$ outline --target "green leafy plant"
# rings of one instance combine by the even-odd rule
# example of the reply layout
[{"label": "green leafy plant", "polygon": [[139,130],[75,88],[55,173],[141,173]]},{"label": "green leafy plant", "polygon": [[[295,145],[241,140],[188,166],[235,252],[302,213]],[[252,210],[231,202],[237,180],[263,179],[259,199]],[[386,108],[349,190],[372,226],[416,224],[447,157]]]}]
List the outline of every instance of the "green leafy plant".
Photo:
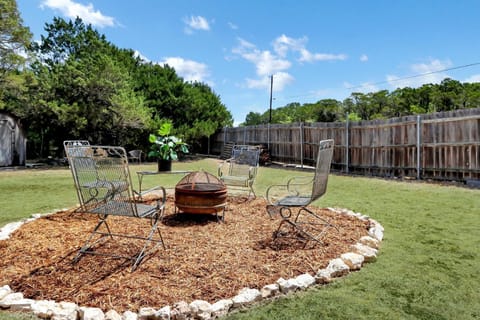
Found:
[{"label": "green leafy plant", "polygon": [[164,122],[161,126],[159,130],[157,131],[157,135],[153,134],[149,134],[149,142],[152,143],[151,148],[148,154],[149,157],[154,157],[158,159],[167,160],[178,160],[179,154],[185,154],[189,152],[187,143],[185,143],[182,139],[170,134],[173,129],[173,124],[170,122]]}]

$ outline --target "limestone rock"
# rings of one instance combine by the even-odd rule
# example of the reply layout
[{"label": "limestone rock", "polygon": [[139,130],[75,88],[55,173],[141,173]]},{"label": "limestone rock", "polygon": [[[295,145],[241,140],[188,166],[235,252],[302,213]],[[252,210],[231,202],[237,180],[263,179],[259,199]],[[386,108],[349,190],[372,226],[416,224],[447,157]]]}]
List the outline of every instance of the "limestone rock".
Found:
[{"label": "limestone rock", "polygon": [[344,275],[348,273],[350,269],[348,265],[340,258],[337,258],[330,261],[326,269],[330,272],[330,277],[334,278],[335,277],[339,277]]},{"label": "limestone rock", "polygon": [[234,302],[230,299],[224,299],[218,301],[213,304],[212,305],[212,316],[215,317],[221,317],[226,315],[232,306]]},{"label": "limestone rock", "polygon": [[268,284],[270,285],[265,285],[261,290],[261,294],[262,298],[267,298],[275,296],[279,294],[280,290],[279,285],[277,284]]},{"label": "limestone rock", "polygon": [[199,319],[204,320],[211,319],[212,308],[211,304],[206,301],[202,300],[195,300],[189,304],[192,314],[192,315],[195,319]]},{"label": "limestone rock", "polygon": [[77,320],[78,318],[78,314],[79,312],[78,307],[75,303],[67,302],[61,302],[56,304],[54,309],[53,311],[52,320]]},{"label": "limestone rock", "polygon": [[53,316],[53,312],[57,305],[55,301],[51,300],[39,300],[32,304],[32,312],[38,317],[44,319],[48,319],[52,317]]},{"label": "limestone rock", "polygon": [[148,307],[143,307],[145,308],[140,308],[138,315],[138,319],[141,320],[154,320],[155,318],[156,311],[154,308]]},{"label": "limestone rock", "polygon": [[138,314],[131,311],[125,311],[122,315],[122,319],[125,320],[137,320],[138,318]]},{"label": "limestone rock", "polygon": [[0,287],[0,301],[8,295],[12,293],[13,293],[13,292],[9,286],[7,285],[3,285],[5,286]]},{"label": "limestone rock", "polygon": [[257,289],[244,288],[239,291],[239,294],[232,298],[233,303],[233,307],[239,307],[247,305],[252,303],[261,299],[261,294],[259,290]]},{"label": "limestone rock", "polygon": [[353,247],[354,252],[355,252],[364,256],[365,260],[365,262],[371,262],[376,260],[377,254],[377,250],[370,247],[362,244],[360,243],[356,243]]},{"label": "limestone rock", "polygon": [[314,277],[307,273],[297,276],[295,279],[295,281],[300,289],[305,289],[312,285],[316,282]]},{"label": "limestone rock", "polygon": [[340,256],[342,257],[340,257],[343,261],[350,269],[351,270],[360,270],[365,259],[363,255],[357,253],[349,252],[350,253],[345,253]]},{"label": "limestone rock", "polygon": [[319,269],[315,276],[316,283],[321,284],[327,284],[331,282],[332,281],[331,272],[331,271],[325,268],[325,269]]},{"label": "limestone rock", "polygon": [[122,317],[117,311],[113,310],[109,310],[109,311],[105,313],[105,320],[122,320]]},{"label": "limestone rock", "polygon": [[79,310],[79,315],[81,320],[104,320],[105,316],[103,312],[100,308],[84,307],[80,307]]},{"label": "limestone rock", "polygon": [[171,307],[169,306],[164,306],[155,313],[155,319],[164,320],[170,320],[171,318]]},{"label": "limestone rock", "polygon": [[380,241],[370,236],[364,236],[359,239],[359,243],[375,249],[379,249],[380,243]]},{"label": "limestone rock", "polygon": [[280,277],[277,281],[277,283],[279,286],[281,292],[285,294],[295,291],[299,289],[298,283],[293,279],[288,279],[288,280],[281,278]]},{"label": "limestone rock", "polygon": [[172,319],[179,320],[185,320],[190,319],[191,314],[191,310],[189,305],[187,302],[183,301],[179,301],[173,305],[171,312]]}]

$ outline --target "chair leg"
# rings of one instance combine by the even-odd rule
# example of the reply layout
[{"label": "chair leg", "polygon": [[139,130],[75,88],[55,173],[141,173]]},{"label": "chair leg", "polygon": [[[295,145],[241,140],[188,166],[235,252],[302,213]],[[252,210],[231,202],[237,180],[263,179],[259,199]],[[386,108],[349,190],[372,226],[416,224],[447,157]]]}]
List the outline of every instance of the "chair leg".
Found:
[{"label": "chair leg", "polygon": [[250,185],[249,187],[250,191],[249,189],[249,193],[248,197],[250,198],[250,194],[253,194],[253,199],[256,199],[256,195],[254,189],[253,190],[253,185]]},{"label": "chair leg", "polygon": [[[108,236],[113,239],[113,236],[108,225],[107,220],[106,222],[107,217],[102,217],[93,230],[73,260],[73,263],[76,264],[81,258],[83,254],[89,253],[89,249],[102,240],[106,237]],[[105,233],[99,233],[98,230],[102,225],[105,225],[107,232]],[[97,234],[99,234],[102,236],[100,238],[92,242],[92,238]]]},{"label": "chair leg", "polygon": [[[297,216],[295,218],[294,223],[298,230],[311,240],[321,244],[323,244],[322,240],[323,236],[330,227],[334,227],[338,231],[338,227],[332,224],[326,219],[321,217],[310,210],[306,207],[301,207],[298,212]],[[300,221],[300,217],[303,211],[311,215],[314,219],[320,221],[310,221],[304,222]]]},{"label": "chair leg", "polygon": [[[166,250],[165,244],[160,230],[158,225],[160,220],[161,215],[157,215],[151,218],[151,227],[147,236],[140,236],[120,234],[116,234],[112,233],[106,220],[107,216],[101,218],[89,236],[85,243],[79,251],[73,261],[74,265],[78,262],[84,254],[89,254],[113,257],[119,259],[125,259],[133,261],[132,272],[139,266],[147,254],[155,250],[158,246],[162,245],[163,249]],[[107,237],[114,238],[114,237],[135,239],[144,241],[143,247],[138,252],[132,256],[120,255],[113,253],[100,253],[90,250],[94,246]],[[99,229],[103,224],[107,230],[106,232],[100,232]],[[92,241],[94,235],[101,235],[99,239]],[[158,239],[154,238],[154,233],[158,233]],[[151,248],[147,249],[153,241],[155,243]]]},{"label": "chair leg", "polygon": [[[158,227],[159,218],[158,217],[152,218],[152,226],[150,231],[148,235],[145,239],[145,243],[141,250],[136,255],[132,257],[132,260],[135,260],[134,263],[132,267],[132,273],[138,267],[144,258],[148,253],[149,252],[155,250],[160,244],[162,245],[164,250],[166,250],[166,248],[159,228]],[[149,250],[147,252],[147,248],[152,241],[158,243]],[[161,240],[154,240],[153,237],[156,231],[157,233],[158,231],[159,239]]]},{"label": "chair leg", "polygon": [[[293,238],[299,240],[304,241],[304,248],[310,240],[320,244],[323,244],[322,240],[323,236],[328,229],[328,228],[333,227],[338,231],[338,227],[313,212],[305,207],[301,207],[293,220],[291,208],[287,207],[283,207],[279,210],[282,220],[274,234],[274,240],[280,237]],[[299,234],[295,236],[282,235],[281,230],[286,224]],[[302,221],[302,213],[304,212],[310,214],[315,220],[319,220],[319,222],[315,221]]]}]

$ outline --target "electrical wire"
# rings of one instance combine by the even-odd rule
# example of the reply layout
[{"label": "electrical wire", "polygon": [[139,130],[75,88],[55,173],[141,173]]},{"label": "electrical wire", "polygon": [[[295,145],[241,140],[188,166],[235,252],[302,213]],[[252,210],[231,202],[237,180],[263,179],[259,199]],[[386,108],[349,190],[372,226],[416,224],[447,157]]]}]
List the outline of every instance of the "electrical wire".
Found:
[{"label": "electrical wire", "polygon": [[400,78],[383,81],[373,83],[369,83],[364,85],[360,85],[356,86],[348,87],[345,89],[354,89],[369,86],[382,84],[400,81],[424,76],[442,72],[459,69],[480,65],[480,61],[475,63],[467,64],[465,65],[448,68],[443,69],[429,72]]},{"label": "electrical wire", "polygon": [[[349,90],[376,85],[384,84],[388,83],[401,81],[414,78],[421,77],[442,72],[466,68],[478,65],[480,65],[480,62],[476,62],[474,63],[466,64],[464,65],[447,68],[433,71],[400,78],[382,81],[349,87],[345,88]],[[317,96],[315,94],[311,93],[307,94],[302,94],[284,97],[284,99],[301,98]]]}]

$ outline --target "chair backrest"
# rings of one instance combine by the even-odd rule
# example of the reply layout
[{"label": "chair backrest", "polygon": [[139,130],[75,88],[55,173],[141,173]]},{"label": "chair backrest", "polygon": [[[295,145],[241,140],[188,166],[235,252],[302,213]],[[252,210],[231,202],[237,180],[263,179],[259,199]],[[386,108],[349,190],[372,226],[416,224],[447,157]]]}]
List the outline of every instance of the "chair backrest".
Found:
[{"label": "chair backrest", "polygon": [[257,147],[245,145],[237,145],[232,148],[232,156],[230,162],[229,175],[236,176],[248,176],[252,171],[252,167],[255,171],[259,164],[259,159],[260,149]]},{"label": "chair backrest", "polygon": [[127,157],[125,149],[121,147],[107,146],[79,145],[66,146],[66,150],[80,203],[84,212],[111,214],[130,216],[134,216],[138,215],[133,196],[132,184],[129,170]]},{"label": "chair backrest", "polygon": [[141,158],[142,151],[140,150],[132,150],[128,152],[128,154],[130,158],[139,159]]},{"label": "chair backrest", "polygon": [[[77,175],[73,172],[75,172],[75,166],[78,161],[72,162],[73,156],[83,156],[81,155],[87,156],[91,153],[89,148],[90,144],[88,140],[66,140],[63,142],[65,154],[66,158],[67,156],[69,166],[73,177],[76,188],[77,196],[79,200],[80,206],[83,207],[85,202],[82,194],[77,186],[78,186]],[[87,161],[88,157],[84,157],[83,164],[77,164],[81,167],[87,165],[86,161],[88,162],[93,160],[88,160]],[[83,147],[85,148],[78,148]]]},{"label": "chair backrest", "polygon": [[320,141],[318,151],[315,172],[313,184],[312,188],[312,192],[311,201],[314,201],[320,197],[326,192],[327,186],[328,178],[330,171],[331,163],[333,155],[334,147],[334,140],[332,139]]}]

